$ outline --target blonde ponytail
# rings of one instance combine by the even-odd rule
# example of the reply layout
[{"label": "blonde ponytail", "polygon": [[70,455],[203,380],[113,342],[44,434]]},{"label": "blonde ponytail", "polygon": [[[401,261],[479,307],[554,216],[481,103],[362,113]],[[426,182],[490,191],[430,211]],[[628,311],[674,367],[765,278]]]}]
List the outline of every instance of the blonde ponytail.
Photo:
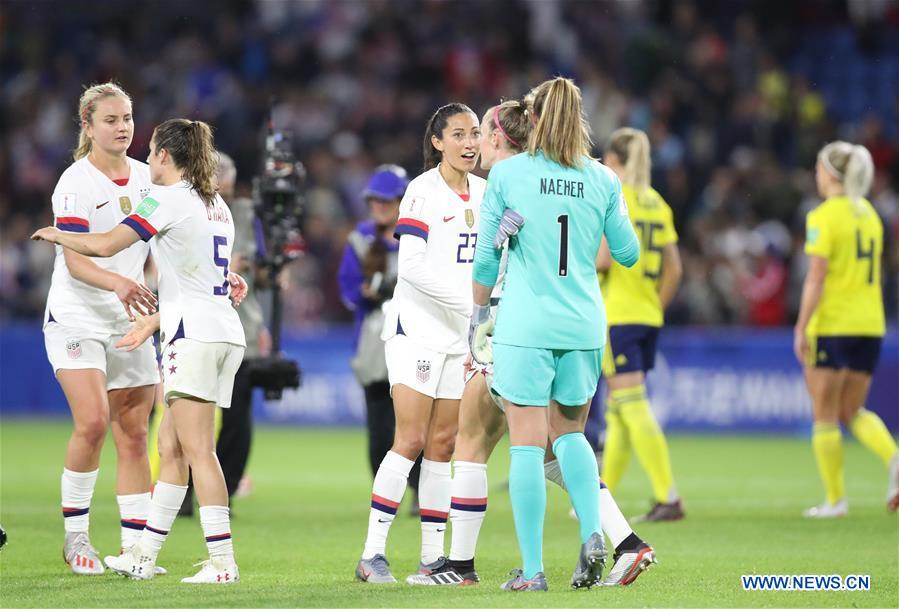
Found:
[{"label": "blonde ponytail", "polygon": [[856,203],[869,192],[874,177],[874,165],[870,152],[863,145],[856,145],[843,141],[836,141],[824,146],[819,153],[818,159],[827,171],[842,184],[845,195]]},{"label": "blonde ponytail", "polygon": [[532,156],[540,149],[547,158],[567,167],[578,167],[582,165],[585,157],[589,158],[592,144],[588,125],[582,109],[582,100],[580,90],[571,79],[558,77],[538,85],[525,99],[530,111],[536,119],[536,125],[528,146],[528,151]]},{"label": "blonde ponytail", "polygon": [[86,89],[80,98],[79,102],[78,123],[80,127],[77,147],[73,152],[73,160],[78,160],[90,154],[92,147],[92,142],[85,131],[85,123],[90,124],[98,101],[110,96],[120,96],[131,102],[130,96],[116,83],[110,81],[105,83],[92,85]]},{"label": "blonde ponytail", "polygon": [[650,186],[651,161],[650,154],[650,144],[646,133],[641,130],[630,128],[621,128],[612,133],[607,151],[616,155],[624,168],[623,183],[632,187],[639,193]]}]

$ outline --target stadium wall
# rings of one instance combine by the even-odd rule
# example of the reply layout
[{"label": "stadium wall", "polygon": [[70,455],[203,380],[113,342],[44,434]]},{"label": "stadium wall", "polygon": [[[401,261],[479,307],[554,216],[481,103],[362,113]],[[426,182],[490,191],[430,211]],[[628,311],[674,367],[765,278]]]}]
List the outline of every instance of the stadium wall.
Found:
[{"label": "stadium wall", "polygon": [[[810,405],[801,374],[792,354],[792,334],[790,330],[669,328],[662,332],[656,370],[650,376],[650,390],[654,409],[663,425],[670,430],[745,433],[806,433],[810,426]],[[288,333],[282,342],[288,355],[298,360],[303,370],[303,386],[297,391],[287,391],[280,402],[264,402],[258,394],[254,417],[261,423],[306,425],[361,425],[365,419],[364,397],[349,368],[353,337],[349,328],[329,328],[318,332]],[[66,416],[67,406],[46,359],[40,327],[31,323],[0,327],[0,413],[4,416],[53,417]],[[878,412],[892,431],[899,431],[899,336],[893,328],[887,335],[867,408]]]}]

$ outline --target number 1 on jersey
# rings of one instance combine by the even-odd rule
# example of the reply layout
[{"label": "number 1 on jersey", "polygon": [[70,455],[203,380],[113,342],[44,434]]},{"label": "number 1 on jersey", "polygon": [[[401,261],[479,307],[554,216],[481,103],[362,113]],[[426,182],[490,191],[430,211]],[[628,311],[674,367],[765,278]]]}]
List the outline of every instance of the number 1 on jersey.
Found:
[{"label": "number 1 on jersey", "polygon": [[215,265],[223,268],[223,273],[225,280],[222,285],[213,287],[213,294],[219,296],[227,296],[229,285],[228,279],[229,267],[229,259],[219,256],[219,246],[226,246],[228,242],[226,237],[217,235],[213,237],[213,244],[214,248],[213,257]]},{"label": "number 1 on jersey", "polygon": [[560,225],[560,243],[559,266],[558,274],[561,276],[567,276],[568,266],[568,234],[569,230],[568,223],[569,218],[567,214],[558,215],[557,221]]}]

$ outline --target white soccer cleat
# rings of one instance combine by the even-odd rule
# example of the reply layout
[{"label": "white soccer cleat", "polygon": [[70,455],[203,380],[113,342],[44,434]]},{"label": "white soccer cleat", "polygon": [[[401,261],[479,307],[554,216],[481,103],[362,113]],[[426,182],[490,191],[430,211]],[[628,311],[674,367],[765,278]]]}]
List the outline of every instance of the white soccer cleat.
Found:
[{"label": "white soccer cleat", "polygon": [[182,579],[180,583],[195,584],[231,584],[239,582],[239,573],[237,565],[233,559],[210,558],[194,565],[203,567],[196,575]]},{"label": "white soccer cleat", "polygon": [[[155,564],[154,571],[154,576],[163,576],[169,574],[165,568]],[[120,555],[130,552],[132,546],[128,547],[121,548]],[[107,556],[105,560],[114,557],[112,556]]]},{"label": "white soccer cleat", "polygon": [[627,586],[634,582],[640,574],[658,561],[653,548],[642,540],[636,548],[623,552],[616,552],[614,558],[614,565],[600,585],[607,586]]},{"label": "white soccer cleat", "polygon": [[833,504],[825,502],[818,506],[811,507],[803,512],[803,517],[810,518],[823,519],[844,517],[848,515],[848,501],[844,498]]},{"label": "white soccer cleat", "polygon": [[155,563],[155,558],[145,552],[139,542],[128,550],[117,556],[107,556],[104,562],[109,569],[116,573],[133,579],[146,580],[152,579],[158,572]]},{"label": "white soccer cleat", "polygon": [[889,480],[887,498],[887,507],[889,511],[894,512],[899,510],[899,452],[890,460],[889,473]]},{"label": "white soccer cleat", "polygon": [[105,571],[97,551],[90,543],[87,533],[81,532],[66,533],[63,554],[64,560],[70,567],[73,573],[80,575],[102,575]]}]

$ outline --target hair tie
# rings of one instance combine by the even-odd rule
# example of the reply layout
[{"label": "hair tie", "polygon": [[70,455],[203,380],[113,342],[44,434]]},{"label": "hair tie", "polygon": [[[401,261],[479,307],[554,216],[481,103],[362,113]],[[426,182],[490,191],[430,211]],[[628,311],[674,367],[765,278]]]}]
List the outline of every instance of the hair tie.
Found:
[{"label": "hair tie", "polygon": [[502,126],[499,117],[499,105],[494,106],[493,112],[493,116],[494,122],[500,132],[506,140],[516,148],[521,148],[521,145],[519,144],[508,135]]},{"label": "hair tie", "polygon": [[822,164],[827,172],[831,175],[838,180],[842,181],[844,177],[842,173],[838,172],[831,162],[826,154],[823,154],[820,159]]}]

